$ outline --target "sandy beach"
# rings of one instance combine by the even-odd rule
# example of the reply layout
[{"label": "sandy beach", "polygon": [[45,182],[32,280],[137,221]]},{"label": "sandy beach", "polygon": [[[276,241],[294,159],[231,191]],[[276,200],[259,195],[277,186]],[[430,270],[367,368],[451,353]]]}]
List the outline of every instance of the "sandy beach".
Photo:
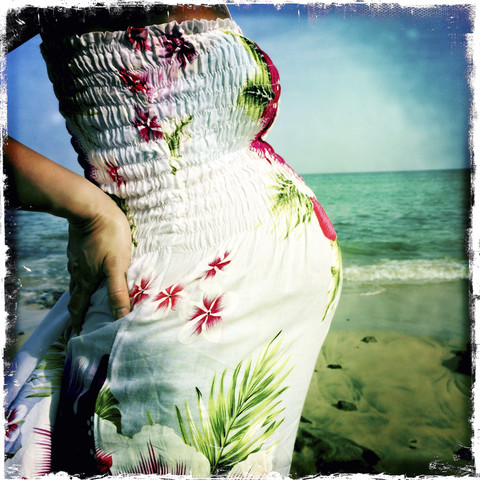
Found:
[{"label": "sandy beach", "polygon": [[468,340],[467,282],[457,281],[436,284],[391,286],[375,296],[344,292],[333,326],[319,356],[303,413],[292,468],[292,475],[303,476],[317,473],[354,472],[417,475],[460,475],[471,471],[470,443],[471,385],[469,352],[465,353]]},{"label": "sandy beach", "polygon": [[[395,285],[384,287],[379,294],[362,294],[346,285],[332,327],[318,359],[302,416],[291,473],[293,477],[341,472],[352,472],[400,474],[411,476],[429,474],[451,475],[471,472],[470,436],[471,388],[469,353],[465,353],[469,337],[468,296],[468,282],[459,281],[420,285]],[[18,323],[15,328],[16,348],[23,343],[48,310],[29,305],[20,307]]]},{"label": "sandy beach", "polygon": [[[300,433],[297,439],[297,451],[292,472],[302,476],[318,472],[329,473],[340,471],[415,475],[441,473],[450,465],[449,473],[455,473],[454,466],[463,467],[466,463],[455,459],[455,453],[461,454],[461,447],[470,445],[470,429],[468,420],[470,413],[470,378],[466,375],[454,372],[444,364],[457,358],[452,344],[442,343],[428,338],[396,333],[374,332],[345,332],[333,331],[330,335],[319,358],[304,409]],[[432,469],[430,463],[437,460],[438,466]]]},{"label": "sandy beach", "polygon": [[6,347],[4,353],[4,361],[7,365],[29,337],[48,312],[48,310],[37,307],[28,307],[21,304],[17,311],[17,319],[14,325],[8,325],[8,333],[6,341]]}]

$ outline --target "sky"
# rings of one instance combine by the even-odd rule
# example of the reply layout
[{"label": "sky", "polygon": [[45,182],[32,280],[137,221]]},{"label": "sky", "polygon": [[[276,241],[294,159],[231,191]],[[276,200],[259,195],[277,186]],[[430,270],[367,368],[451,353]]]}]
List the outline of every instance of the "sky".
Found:
[{"label": "sky", "polygon": [[[324,173],[465,168],[469,166],[468,135],[470,96],[468,81],[469,64],[466,55],[466,39],[472,28],[467,6],[407,7],[352,5],[327,6],[298,4],[274,5],[229,5],[231,14],[247,37],[255,41],[270,57],[279,70],[282,92],[278,117],[267,139],[281,156],[299,173]],[[11,136],[59,163],[81,173],[53,92],[39,48],[41,40],[38,36],[7,55],[6,67],[8,120],[7,127]]]}]

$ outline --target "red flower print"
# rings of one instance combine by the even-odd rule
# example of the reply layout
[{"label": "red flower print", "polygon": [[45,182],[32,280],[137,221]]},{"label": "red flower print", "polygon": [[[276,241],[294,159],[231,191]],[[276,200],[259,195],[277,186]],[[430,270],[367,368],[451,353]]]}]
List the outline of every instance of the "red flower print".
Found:
[{"label": "red flower print", "polygon": [[45,475],[51,472],[51,463],[52,441],[52,432],[46,429],[34,427],[33,431],[36,435],[40,436],[40,441],[35,442],[40,448],[39,457],[38,459],[36,475]]},{"label": "red flower print", "polygon": [[146,292],[150,286],[151,280],[141,279],[140,284],[141,285],[135,284],[130,294],[130,297],[132,306],[138,305],[138,304],[149,296]]},{"label": "red flower print", "polygon": [[96,181],[97,176],[96,172],[97,170],[93,165],[89,165],[89,166],[84,167],[84,172],[85,178],[92,182],[93,183],[97,184]]},{"label": "red flower print", "polygon": [[133,121],[133,125],[137,127],[140,135],[143,140],[147,142],[151,140],[155,140],[163,138],[163,133],[161,127],[157,120],[158,117],[156,115],[151,118],[149,110],[144,111],[137,107],[136,106],[136,111],[137,117]]},{"label": "red flower print", "polygon": [[14,409],[9,412],[6,412],[6,421],[5,430],[6,442],[14,442],[19,434],[19,425],[24,423],[24,418],[27,412],[27,408],[23,405],[19,405],[19,407]]},{"label": "red flower print", "polygon": [[206,278],[205,279],[214,277],[219,271],[223,271],[223,270],[230,262],[230,260],[226,260],[230,252],[226,251],[223,256],[222,258],[218,257],[213,261],[209,263],[209,265],[210,269],[206,270],[204,278]]},{"label": "red flower print", "polygon": [[140,76],[128,71],[122,67],[119,71],[119,76],[123,81],[126,87],[128,87],[131,91],[139,93],[143,93],[147,94],[148,92],[147,81],[145,75]]},{"label": "red flower print", "polygon": [[220,341],[222,332],[223,315],[225,314],[224,294],[218,295],[219,296],[204,294],[201,305],[194,305],[194,309],[193,314],[189,314],[186,318],[186,323],[179,332],[179,342],[186,344],[191,343],[200,335],[204,336],[206,340],[216,343]]},{"label": "red flower print", "polygon": [[144,455],[140,451],[137,463],[132,465],[125,473],[130,474],[164,475],[178,475],[185,476],[187,473],[187,469],[183,462],[176,464],[173,468],[169,467],[158,452],[157,453],[151,441],[147,443],[148,455]]},{"label": "red flower print", "polygon": [[273,147],[258,136],[250,143],[250,150],[255,152],[262,158],[266,159],[271,165],[273,160],[274,161],[279,163],[283,165],[287,165],[284,159],[274,151]]},{"label": "red flower print", "polygon": [[257,136],[260,140],[270,128],[274,122],[278,109],[278,104],[281,90],[279,74],[277,69],[268,55],[264,52],[255,44],[254,44],[258,52],[263,59],[268,69],[270,77],[270,81],[273,94],[273,98],[268,103],[264,111],[260,120],[263,126],[262,130]]},{"label": "red flower print", "polygon": [[204,329],[208,329],[213,327],[222,321],[221,312],[223,308],[222,305],[222,296],[216,298],[210,299],[204,295],[202,307],[197,306],[194,313],[188,321],[192,322],[195,321],[194,332],[192,333],[199,335]]},{"label": "red flower print", "polygon": [[96,448],[96,451],[95,451],[97,467],[100,474],[110,474],[110,470],[112,465],[112,456]]},{"label": "red flower print", "polygon": [[315,197],[310,197],[313,204],[314,211],[318,220],[323,233],[327,239],[332,240],[330,241],[335,241],[337,237],[334,227],[323,208],[322,207]]},{"label": "red flower print", "polygon": [[143,51],[148,50],[152,50],[148,42],[148,27],[142,28],[144,27],[137,28],[133,27],[129,27],[127,31],[127,36],[128,40],[136,50],[141,50]]},{"label": "red flower print", "polygon": [[105,163],[107,167],[107,172],[111,179],[116,183],[119,188],[123,185],[126,184],[126,179],[120,174],[118,172],[120,168],[119,166],[115,165],[107,160],[106,159]]},{"label": "red flower print", "polygon": [[171,32],[164,32],[163,45],[165,49],[165,58],[172,58],[175,54],[176,58],[176,61],[181,64],[182,68],[186,68],[187,61],[191,63],[195,58],[197,54],[194,45],[183,37],[178,25],[175,25]]},{"label": "red flower print", "polygon": [[5,434],[7,438],[7,440],[9,440],[14,436],[14,432],[18,429],[19,425],[15,421],[15,419],[17,412],[16,408],[8,414],[7,418],[7,422]]},{"label": "red flower print", "polygon": [[180,292],[183,290],[183,286],[180,284],[175,284],[161,291],[158,295],[154,297],[153,301],[160,301],[160,302],[156,309],[174,310],[181,296]]}]

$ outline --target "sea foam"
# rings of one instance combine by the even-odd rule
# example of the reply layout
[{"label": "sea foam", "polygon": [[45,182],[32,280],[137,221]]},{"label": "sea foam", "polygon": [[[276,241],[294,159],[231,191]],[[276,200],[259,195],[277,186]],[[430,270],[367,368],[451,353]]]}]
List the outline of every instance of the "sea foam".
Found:
[{"label": "sea foam", "polygon": [[426,259],[394,260],[388,259],[377,261],[376,263],[365,265],[344,265],[344,277],[345,281],[353,283],[371,283],[382,284],[405,283],[425,283],[463,279],[467,279],[469,270],[466,261],[449,258],[439,258],[435,259]]}]

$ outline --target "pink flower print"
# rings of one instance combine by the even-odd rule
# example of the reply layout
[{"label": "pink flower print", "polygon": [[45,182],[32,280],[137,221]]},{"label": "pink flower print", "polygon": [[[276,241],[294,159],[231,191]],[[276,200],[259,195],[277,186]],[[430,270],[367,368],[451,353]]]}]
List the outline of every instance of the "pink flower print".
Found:
[{"label": "pink flower print", "polygon": [[165,58],[171,58],[175,55],[177,62],[185,69],[187,62],[191,63],[196,57],[197,53],[193,44],[184,38],[182,33],[180,30],[178,25],[175,25],[171,32],[165,32],[163,38],[163,46],[165,49]]},{"label": "pink flower print", "polygon": [[181,293],[184,287],[180,284],[175,284],[163,290],[157,295],[154,297],[153,301],[160,301],[156,309],[164,309],[168,311],[171,310],[175,310],[177,304],[181,297]]},{"label": "pink flower print", "polygon": [[271,145],[264,141],[258,136],[250,143],[250,150],[255,152],[262,158],[266,159],[270,164],[274,161],[279,163],[283,165],[287,165],[285,161],[281,156],[276,153]]},{"label": "pink flower print", "polygon": [[185,344],[193,342],[197,336],[202,335],[209,341],[216,343],[220,341],[222,330],[222,324],[223,320],[222,316],[224,308],[223,301],[223,295],[217,296],[212,296],[204,295],[203,300],[201,305],[196,305],[193,314],[189,316],[186,323],[179,333],[179,338],[180,342]]},{"label": "pink flower print", "polygon": [[126,180],[122,175],[118,173],[120,167],[114,164],[107,160],[106,159],[105,163],[107,167],[107,172],[110,177],[117,185],[120,189],[121,186],[126,184]]},{"label": "pink flower print", "polygon": [[337,237],[334,227],[323,208],[322,207],[315,197],[310,197],[313,205],[314,210],[322,231],[326,238],[332,241],[335,241]]},{"label": "pink flower print", "polygon": [[140,76],[128,71],[122,67],[119,71],[120,78],[122,79],[126,87],[128,87],[132,92],[143,93],[148,94],[148,89],[146,77],[145,75]]},{"label": "pink flower print", "polygon": [[262,138],[271,127],[277,114],[278,108],[278,104],[281,91],[279,74],[277,69],[268,55],[264,52],[255,44],[255,46],[261,54],[268,69],[270,77],[270,81],[273,94],[273,98],[267,105],[262,115],[260,120],[263,126],[262,130],[257,136],[257,138]]},{"label": "pink flower print", "polygon": [[136,126],[142,139],[147,142],[153,140],[162,139],[164,135],[163,134],[161,127],[157,120],[158,117],[156,115],[152,117],[148,109],[144,111],[137,107],[135,108],[137,116],[133,121],[133,125]]},{"label": "pink flower print", "polygon": [[138,28],[134,27],[129,27],[127,31],[127,37],[130,42],[135,50],[139,50],[143,51],[148,50],[152,50],[148,42],[148,27],[143,28],[143,27]]},{"label": "pink flower print", "polygon": [[51,472],[51,461],[52,439],[52,431],[47,429],[35,427],[34,426],[33,431],[35,435],[39,436],[39,441],[34,443],[39,446],[39,450],[38,454],[36,475],[46,475]]},{"label": "pink flower print", "polygon": [[110,474],[110,470],[112,466],[112,457],[111,455],[101,451],[100,449],[96,448],[95,455],[97,468],[100,474]]},{"label": "pink flower print", "polygon": [[130,297],[132,306],[136,306],[145,299],[149,297],[149,294],[145,292],[147,292],[151,282],[151,280],[141,279],[140,284],[141,285],[135,284],[130,294]]},{"label": "pink flower print", "polygon": [[194,313],[188,321],[195,321],[195,325],[194,334],[200,334],[204,328],[208,329],[214,327],[218,323],[222,321],[221,313],[222,309],[222,296],[211,299],[205,296],[204,295],[202,307],[197,306]]},{"label": "pink flower print", "polygon": [[209,267],[210,267],[205,273],[204,278],[206,279],[214,277],[219,271],[223,271],[223,270],[230,262],[230,260],[226,260],[230,252],[226,251],[223,256],[222,258],[218,257],[213,261],[209,263]]},{"label": "pink flower print", "polygon": [[24,421],[25,416],[27,412],[27,409],[25,405],[19,405],[18,407],[6,413],[6,421],[5,430],[6,442],[14,442],[17,438],[20,432],[19,427]]}]

